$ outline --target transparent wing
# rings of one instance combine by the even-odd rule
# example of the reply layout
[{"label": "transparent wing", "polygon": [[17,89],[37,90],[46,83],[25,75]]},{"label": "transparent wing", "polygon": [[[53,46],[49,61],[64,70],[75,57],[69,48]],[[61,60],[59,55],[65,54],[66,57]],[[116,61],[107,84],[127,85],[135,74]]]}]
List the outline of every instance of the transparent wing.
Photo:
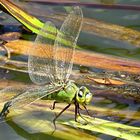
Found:
[{"label": "transparent wing", "polygon": [[1,90],[0,91],[0,103],[1,103],[11,100],[12,98],[17,96],[23,93],[29,89],[29,87],[27,86],[17,86],[19,87],[15,86],[13,87],[11,86],[5,88]]},{"label": "transparent wing", "polygon": [[18,94],[15,96],[9,101],[11,106],[9,107],[11,108],[18,109],[16,108],[21,108],[34,102],[42,98],[47,96],[48,95],[53,93],[56,92],[62,88],[60,87],[56,87],[54,90],[54,86],[50,85],[49,86],[45,86],[41,87],[43,86],[28,87],[27,90],[22,92],[22,94],[20,91],[20,94]]},{"label": "transparent wing", "polygon": [[74,51],[81,28],[82,22],[83,17],[81,9],[78,7],[73,7],[72,11],[70,13],[66,18],[60,29],[60,30],[57,35],[54,46],[55,50],[54,61],[55,59],[56,70],[56,74],[59,81],[63,82],[67,81],[69,77],[72,70],[73,63],[73,59]]},{"label": "transparent wing", "polygon": [[54,25],[50,22],[46,22],[43,27],[38,34],[35,40],[34,45],[29,51],[28,66],[28,70],[30,78],[33,82],[39,85],[43,85],[47,83],[53,83],[54,81],[54,67],[55,67],[53,62],[54,50],[54,46],[53,48],[55,38],[57,33],[57,31]]},{"label": "transparent wing", "polygon": [[[63,82],[68,79],[71,72],[72,68],[73,61],[72,60],[74,52],[74,50],[81,28],[82,19],[83,17],[81,9],[78,7],[74,7],[64,22],[57,36],[56,41],[55,39],[57,31],[53,24],[49,22],[46,22],[46,23],[39,33],[39,34],[36,39],[34,45],[30,51],[30,55],[28,60],[28,64],[29,74],[32,81],[37,84],[42,85],[43,85],[47,83],[56,83],[60,82],[60,80]],[[52,37],[53,35],[53,39],[49,39],[51,33]],[[55,44],[53,47],[54,41],[52,40],[55,40]]]}]

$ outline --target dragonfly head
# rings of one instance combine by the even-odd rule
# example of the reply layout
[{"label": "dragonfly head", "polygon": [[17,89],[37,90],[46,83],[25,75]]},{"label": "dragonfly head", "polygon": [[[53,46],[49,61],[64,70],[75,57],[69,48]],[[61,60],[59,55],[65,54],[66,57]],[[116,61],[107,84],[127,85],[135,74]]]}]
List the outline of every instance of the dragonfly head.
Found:
[{"label": "dragonfly head", "polygon": [[76,99],[79,104],[84,104],[85,105],[89,104],[92,98],[92,94],[85,86],[81,86],[83,87],[80,87],[76,95]]}]

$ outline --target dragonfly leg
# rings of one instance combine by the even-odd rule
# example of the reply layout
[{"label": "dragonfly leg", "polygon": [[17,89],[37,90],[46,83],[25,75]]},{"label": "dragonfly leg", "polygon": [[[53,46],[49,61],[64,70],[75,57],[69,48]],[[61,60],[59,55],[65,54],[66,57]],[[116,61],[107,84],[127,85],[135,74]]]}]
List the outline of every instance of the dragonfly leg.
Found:
[{"label": "dragonfly leg", "polygon": [[75,122],[77,122],[77,119],[78,107],[76,100],[74,104],[75,104]]},{"label": "dragonfly leg", "polygon": [[85,105],[82,106],[85,108],[86,112],[90,117],[91,115]]},{"label": "dragonfly leg", "polygon": [[5,118],[9,112],[9,107],[11,106],[11,102],[7,102],[7,104],[6,102],[0,114],[0,118]]},{"label": "dragonfly leg", "polygon": [[81,115],[80,110],[79,103],[77,106],[78,110],[77,110],[80,117],[84,120],[85,120],[86,124],[87,123],[89,122]]},{"label": "dragonfly leg", "polygon": [[90,114],[87,108],[85,108],[87,107],[83,105],[83,107],[84,107],[86,111],[89,116],[95,118],[95,116]]},{"label": "dragonfly leg", "polygon": [[54,101],[52,106],[49,108],[52,110],[56,109],[55,108],[55,104],[59,102],[55,101]]},{"label": "dragonfly leg", "polygon": [[78,122],[77,119],[77,114],[83,119],[85,120],[82,116],[80,112],[80,108],[81,109],[78,102],[75,101],[75,121]]},{"label": "dragonfly leg", "polygon": [[54,128],[55,128],[52,134],[54,133],[56,129],[56,125],[55,122],[60,115],[66,110],[70,107],[71,104],[69,104],[56,116],[53,120]]},{"label": "dragonfly leg", "polygon": [[[52,106],[49,108],[52,110],[56,109],[55,108],[56,103],[59,103],[56,101],[54,101]],[[57,116],[57,115],[54,111],[55,117]]]}]

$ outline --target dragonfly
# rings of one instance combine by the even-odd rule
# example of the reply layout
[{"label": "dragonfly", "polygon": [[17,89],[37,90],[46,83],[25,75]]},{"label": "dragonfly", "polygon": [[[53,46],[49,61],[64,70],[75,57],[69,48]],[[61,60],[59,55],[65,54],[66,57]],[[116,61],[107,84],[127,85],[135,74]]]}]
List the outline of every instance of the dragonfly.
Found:
[{"label": "dragonfly", "polygon": [[[86,110],[86,105],[90,103],[92,98],[92,94],[88,88],[84,86],[79,87],[69,78],[71,74],[73,65],[73,58],[78,38],[82,27],[83,15],[82,11],[80,7],[77,6],[72,8],[68,15],[65,19],[59,31],[51,21],[47,21],[39,32],[34,42],[33,47],[28,51],[30,51],[28,59],[28,71],[31,81],[37,85],[33,87],[15,89],[10,87],[4,91],[10,91],[16,94],[14,97],[5,103],[0,115],[1,118],[5,118],[10,111],[10,109],[20,108],[30,104],[40,99],[47,100],[54,100],[52,107],[52,109],[55,109],[55,104],[63,102],[67,103],[67,106],[59,113],[56,116],[53,120],[54,125],[56,120],[65,110],[67,110],[73,103],[75,106],[75,121],[77,121],[77,115],[80,115],[80,106],[83,106]],[[53,37],[53,39],[50,38]],[[39,54],[40,51],[40,56]]]}]

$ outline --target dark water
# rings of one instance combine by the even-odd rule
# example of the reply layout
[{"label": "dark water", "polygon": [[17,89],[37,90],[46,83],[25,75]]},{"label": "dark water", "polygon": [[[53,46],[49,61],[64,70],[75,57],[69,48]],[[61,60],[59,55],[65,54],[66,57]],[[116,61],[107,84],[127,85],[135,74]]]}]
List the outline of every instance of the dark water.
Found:
[{"label": "dark water", "polygon": [[[58,139],[56,140],[63,139],[93,139],[116,140],[120,140],[121,138],[114,137],[112,136],[97,132],[84,130],[73,127],[67,126],[58,126],[58,132],[52,136],[48,132],[48,128],[53,126],[51,123],[47,124],[46,120],[50,121],[55,116],[52,116],[53,112],[52,113],[48,112],[35,110],[33,105],[30,109],[34,111],[28,111],[22,115],[13,117],[6,123],[0,123],[0,140],[22,140],[26,139],[35,140]],[[89,106],[89,112],[94,116],[98,118],[104,119],[128,125],[140,127],[140,106],[139,102],[135,102],[135,100],[131,99],[115,97],[110,98],[105,96],[95,96]],[[78,40],[78,45],[82,47],[82,49],[88,50],[92,52],[96,52],[106,54],[110,54],[114,56],[119,56],[125,58],[135,59],[140,60],[140,54],[139,56],[140,49],[127,42],[119,40],[115,40],[111,38],[94,35],[88,32],[84,32],[82,31]],[[82,7],[84,17],[97,19],[109,23],[120,25],[134,29],[140,31],[140,11],[115,10],[95,9]],[[20,3],[21,7],[25,7],[28,9],[35,8],[36,12],[33,13],[34,9],[28,12],[38,17],[42,20],[46,20],[45,11],[52,13],[63,12],[65,11],[63,7],[59,6],[48,6],[41,4],[27,4],[27,8],[25,5],[25,3]],[[0,77],[2,82],[6,79],[11,80],[14,82],[22,82],[26,84],[31,84],[28,74],[12,71],[7,71],[0,68]],[[12,18],[8,16],[9,18],[1,21],[1,25],[2,33],[9,31],[21,31],[19,27],[20,24]],[[133,4],[140,5],[140,0],[127,0],[129,1],[122,0],[114,1],[116,0],[110,2],[121,4]],[[23,31],[21,39],[34,40],[35,35],[29,34]],[[69,120],[74,119],[74,115],[67,113],[60,117],[60,120]],[[27,61],[27,57],[18,55],[13,57],[13,59],[18,60]],[[38,11],[40,8],[43,14],[38,16]],[[92,91],[92,85],[87,84],[85,83]],[[2,15],[7,16],[3,13],[0,13],[0,17]],[[95,68],[90,68],[91,71]],[[79,66],[75,67],[79,69]],[[60,108],[64,108],[61,105]]]}]

